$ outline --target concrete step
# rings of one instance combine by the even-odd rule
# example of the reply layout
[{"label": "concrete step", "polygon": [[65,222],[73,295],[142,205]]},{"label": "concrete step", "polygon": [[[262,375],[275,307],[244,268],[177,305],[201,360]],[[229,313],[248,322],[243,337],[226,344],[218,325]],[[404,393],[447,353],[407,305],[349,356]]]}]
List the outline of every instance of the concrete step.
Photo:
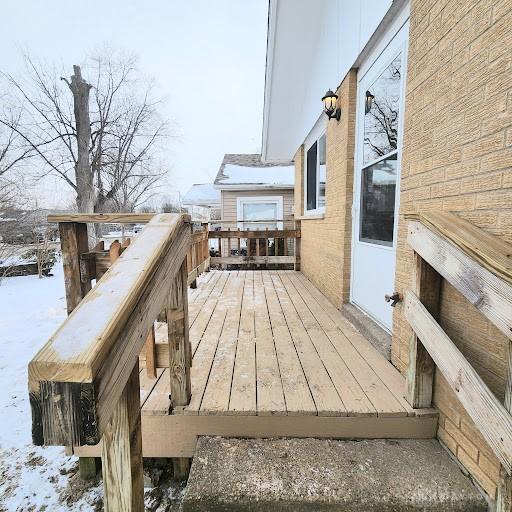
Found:
[{"label": "concrete step", "polygon": [[183,504],[183,512],[223,512],[234,511],[267,512],[301,511],[376,512],[483,512],[488,510],[486,502],[468,478],[464,475],[436,440],[379,440],[345,441],[307,439],[274,439],[260,440],[204,437],[199,440],[189,479]]}]

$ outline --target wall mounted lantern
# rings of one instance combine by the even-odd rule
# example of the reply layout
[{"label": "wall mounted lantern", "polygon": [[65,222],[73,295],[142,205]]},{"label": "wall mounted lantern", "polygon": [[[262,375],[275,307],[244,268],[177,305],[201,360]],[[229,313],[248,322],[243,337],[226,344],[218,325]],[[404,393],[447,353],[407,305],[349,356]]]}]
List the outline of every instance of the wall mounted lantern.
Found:
[{"label": "wall mounted lantern", "polygon": [[370,91],[367,90],[366,92],[365,99],[365,115],[369,113],[373,104],[374,96],[375,95],[372,95]]},{"label": "wall mounted lantern", "polygon": [[334,118],[339,122],[341,115],[341,109],[339,108],[337,103],[338,97],[333,91],[329,89],[325,94],[322,99],[324,107],[324,112],[330,120]]}]

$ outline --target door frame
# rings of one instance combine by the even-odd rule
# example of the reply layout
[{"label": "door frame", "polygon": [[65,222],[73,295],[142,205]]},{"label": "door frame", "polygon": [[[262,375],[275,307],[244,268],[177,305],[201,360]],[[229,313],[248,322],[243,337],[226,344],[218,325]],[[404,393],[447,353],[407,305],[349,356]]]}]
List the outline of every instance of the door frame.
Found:
[{"label": "door frame", "polygon": [[[367,314],[386,331],[391,332],[381,321],[365,310],[363,306],[354,300],[353,292],[354,288],[353,284],[356,273],[355,248],[356,244],[369,246],[393,253],[393,282],[395,278],[396,262],[396,254],[400,201],[401,165],[403,145],[405,109],[409,31],[409,10],[405,9],[395,22],[391,24],[375,46],[360,65],[357,78],[356,115],[354,169],[354,181],[352,203],[351,263],[350,282],[350,302]],[[401,86],[400,110],[402,114],[399,120],[399,135],[397,149],[398,154],[393,236],[393,244],[389,246],[359,241],[360,206],[361,196],[361,171],[364,130],[364,101],[366,86],[378,78],[393,59],[402,52],[403,76]]]}]

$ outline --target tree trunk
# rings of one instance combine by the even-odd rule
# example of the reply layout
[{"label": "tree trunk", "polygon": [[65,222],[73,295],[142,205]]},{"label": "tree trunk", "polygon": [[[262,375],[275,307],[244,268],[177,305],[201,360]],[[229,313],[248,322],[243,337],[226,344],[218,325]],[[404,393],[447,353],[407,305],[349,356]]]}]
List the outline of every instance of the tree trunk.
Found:
[{"label": "tree trunk", "polygon": [[[74,64],[73,68],[74,72],[68,85],[73,95],[75,120],[77,135],[77,159],[75,167],[75,175],[77,191],[77,205],[79,213],[93,213],[95,201],[94,184],[94,178],[91,166],[89,152],[89,147],[91,136],[91,132],[89,108],[89,93],[92,86],[82,78],[80,66]],[[96,239],[94,227],[91,225],[88,226],[89,244],[92,248],[96,243]]]}]

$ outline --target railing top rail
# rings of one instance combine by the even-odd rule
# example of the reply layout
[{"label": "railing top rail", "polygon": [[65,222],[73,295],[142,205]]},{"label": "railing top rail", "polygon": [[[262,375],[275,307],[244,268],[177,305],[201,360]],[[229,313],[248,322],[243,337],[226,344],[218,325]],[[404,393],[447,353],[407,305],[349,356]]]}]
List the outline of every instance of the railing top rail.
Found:
[{"label": "railing top rail", "polygon": [[[73,222],[80,223],[101,223],[124,224],[133,224],[146,223],[150,222],[152,218],[160,214],[154,213],[94,213],[92,214],[60,214],[48,215],[47,219],[49,223]],[[175,216],[180,214],[171,214]]]},{"label": "railing top rail", "polygon": [[301,234],[300,230],[290,229],[278,230],[274,229],[262,230],[223,230],[209,231],[208,236],[213,239],[218,238],[240,238],[244,239],[249,238],[256,238],[260,239],[269,238],[300,238]]},{"label": "railing top rail", "polygon": [[407,220],[417,221],[448,240],[489,271],[507,283],[512,284],[512,250],[511,245],[493,235],[486,232],[462,218],[448,212],[424,212],[426,213],[406,215]]},{"label": "railing top rail", "polygon": [[[99,441],[102,429],[109,420],[111,411],[122,391],[146,338],[148,330],[168,296],[171,280],[177,273],[190,245],[190,220],[188,216],[176,214],[159,214],[154,217],[90,292],[84,298],[29,364],[29,387],[33,412],[37,413],[49,406],[52,392],[62,403],[61,407],[68,415],[71,404],[63,402],[69,399],[81,412],[83,421],[88,422],[86,415],[91,414],[94,421],[89,437],[82,432],[69,432],[76,418],[59,427],[59,433],[52,435],[45,433],[43,441],[41,432],[33,435],[36,444],[90,444]],[[84,412],[83,394],[88,396],[87,401],[92,410]],[[47,416],[53,417],[57,415],[47,412]],[[45,386],[49,389],[48,393],[43,392]],[[79,395],[71,398],[74,392]],[[52,383],[58,384],[57,389]]]}]

